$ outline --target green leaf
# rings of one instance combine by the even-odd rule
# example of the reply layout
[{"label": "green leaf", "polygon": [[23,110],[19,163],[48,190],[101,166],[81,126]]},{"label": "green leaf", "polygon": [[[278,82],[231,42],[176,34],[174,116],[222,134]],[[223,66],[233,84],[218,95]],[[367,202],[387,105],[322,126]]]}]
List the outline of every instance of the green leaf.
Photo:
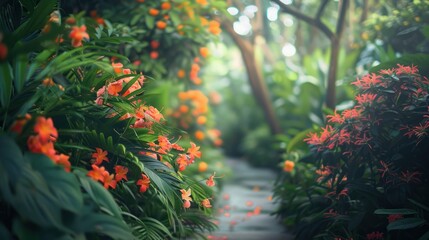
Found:
[{"label": "green leaf", "polygon": [[169,14],[171,20],[176,26],[180,24],[181,22],[180,18],[178,14],[172,11]]},{"label": "green leaf", "polygon": [[77,214],[81,212],[83,205],[83,196],[81,192],[79,183],[74,175],[70,173],[65,172],[63,168],[53,163],[51,159],[43,155],[37,154],[30,154],[29,153],[23,156],[29,160],[34,170],[38,171],[44,177],[45,181],[49,183],[48,187],[51,193],[55,196],[58,201],[59,205],[62,209],[66,209],[72,212]]},{"label": "green leaf", "polygon": [[17,93],[20,93],[25,84],[25,83],[28,78],[28,74],[32,74],[29,72],[27,68],[28,62],[28,57],[25,55],[19,55],[21,56],[17,56],[14,60],[14,83],[15,89]]},{"label": "green leaf", "polygon": [[91,197],[95,202],[101,206],[106,208],[112,215],[119,219],[122,219],[121,211],[119,207],[116,203],[113,197],[100,183],[96,182],[88,177],[82,172],[76,172],[79,177],[79,179],[83,188]]},{"label": "green leaf", "polygon": [[389,231],[394,230],[402,230],[409,229],[417,227],[426,223],[427,222],[423,219],[419,218],[406,218],[402,219],[399,219],[391,223],[387,226],[387,230]]},{"label": "green leaf", "polygon": [[72,224],[71,228],[81,233],[94,232],[99,234],[106,235],[114,239],[122,239],[126,240],[131,239],[136,239],[131,233],[131,229],[121,220],[112,216],[101,214],[94,213],[92,214],[88,214],[83,216],[79,218]]},{"label": "green leaf", "polygon": [[145,15],[145,19],[146,25],[147,25],[149,29],[153,29],[155,24],[155,20],[151,15],[147,14]]},{"label": "green leaf", "polygon": [[406,215],[413,214],[417,214],[417,212],[415,210],[411,209],[378,209],[373,213],[378,214],[389,214],[387,215],[394,214],[399,214]]},{"label": "green leaf", "polygon": [[428,240],[429,238],[429,231],[426,232],[426,233],[421,236],[418,240]]},{"label": "green leaf", "polygon": [[429,54],[407,54],[401,57],[390,61],[384,62],[376,66],[371,68],[369,71],[371,73],[376,73],[381,70],[383,69],[387,69],[397,67],[397,64],[406,65],[414,65],[419,67],[419,70],[422,76],[429,76]]},{"label": "green leaf", "polygon": [[32,11],[27,21],[22,24],[14,33],[13,38],[16,42],[21,39],[25,36],[34,32],[41,29],[46,23],[49,18],[50,15],[54,10],[57,4],[57,1],[47,0],[40,0],[37,5],[37,6],[34,7],[34,11]]},{"label": "green leaf", "polygon": [[287,152],[291,152],[295,150],[301,149],[302,147],[306,147],[307,145],[304,141],[304,140],[310,132],[314,131],[314,129],[308,129],[303,131],[302,131],[294,136],[289,142],[287,146]]},{"label": "green leaf", "polygon": [[0,63],[0,78],[1,76],[0,85],[0,102],[2,107],[6,108],[9,104],[12,93],[12,69],[10,65],[7,61],[5,61]]}]

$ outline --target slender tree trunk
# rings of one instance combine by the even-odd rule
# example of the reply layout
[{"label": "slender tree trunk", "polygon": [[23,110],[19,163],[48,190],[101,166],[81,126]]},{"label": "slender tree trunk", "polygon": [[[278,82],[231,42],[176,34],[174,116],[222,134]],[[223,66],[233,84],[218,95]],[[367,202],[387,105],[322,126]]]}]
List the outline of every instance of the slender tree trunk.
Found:
[{"label": "slender tree trunk", "polygon": [[273,107],[271,103],[271,99],[261,71],[261,66],[257,65],[255,57],[254,45],[249,41],[242,38],[236,33],[232,27],[232,23],[228,22],[227,20],[223,20],[222,23],[225,29],[229,34],[239,48],[243,59],[251,88],[257,102],[261,107],[272,134],[278,134],[282,133],[281,127],[276,115]]},{"label": "slender tree trunk", "polygon": [[333,109],[335,109],[336,103],[336,79],[338,62],[339,48],[340,50],[339,44],[339,40],[341,40],[336,37],[333,39],[331,39],[330,60],[327,79],[327,83],[326,98],[325,102],[327,107]]}]

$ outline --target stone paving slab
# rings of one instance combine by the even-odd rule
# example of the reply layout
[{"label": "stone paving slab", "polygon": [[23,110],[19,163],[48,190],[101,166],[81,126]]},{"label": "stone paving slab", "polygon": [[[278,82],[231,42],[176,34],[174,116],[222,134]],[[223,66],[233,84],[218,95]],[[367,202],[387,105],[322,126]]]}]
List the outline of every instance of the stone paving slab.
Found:
[{"label": "stone paving slab", "polygon": [[262,240],[266,239],[273,240],[290,240],[294,237],[285,231],[285,229],[274,216],[269,214],[277,208],[272,200],[272,189],[276,176],[275,172],[265,169],[252,168],[247,162],[237,159],[228,159],[227,163],[232,169],[233,175],[230,180],[225,183],[222,190],[221,199],[217,202],[217,206],[218,211],[217,215],[219,230],[209,236],[209,239],[236,240]]}]

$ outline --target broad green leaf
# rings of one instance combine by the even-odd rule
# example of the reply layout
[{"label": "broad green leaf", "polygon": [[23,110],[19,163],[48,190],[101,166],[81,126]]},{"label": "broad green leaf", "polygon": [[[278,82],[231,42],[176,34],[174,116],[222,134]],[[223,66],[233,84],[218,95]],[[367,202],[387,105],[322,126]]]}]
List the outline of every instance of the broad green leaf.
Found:
[{"label": "broad green leaf", "polygon": [[7,61],[4,61],[0,63],[0,102],[2,107],[6,108],[9,104],[12,93],[12,69],[10,65]]},{"label": "broad green leaf", "polygon": [[415,210],[411,209],[378,209],[373,213],[378,214],[401,214],[406,215],[413,214],[417,214],[417,212]]},{"label": "broad green leaf", "polygon": [[39,171],[40,173],[48,184],[48,187],[50,191],[56,198],[60,207],[63,209],[66,209],[74,213],[78,214],[82,210],[83,204],[83,196],[80,190],[80,186],[78,181],[74,175],[70,173],[65,172],[64,168],[53,163],[51,159],[43,155],[37,154],[25,154],[25,158],[27,158],[30,162],[34,170]]},{"label": "broad green leaf", "polygon": [[116,203],[113,197],[100,183],[96,182],[88,177],[83,174],[85,173],[81,172],[77,172],[80,181],[83,188],[91,197],[96,203],[103,207],[104,207],[109,210],[110,213],[114,216],[119,219],[122,219],[121,212],[120,208],[119,207]]},{"label": "broad green leaf", "polygon": [[135,238],[131,233],[131,231],[127,225],[119,217],[119,219],[112,216],[101,214],[94,213],[88,214],[83,216],[79,218],[72,224],[71,228],[78,232],[83,233],[88,233],[92,232],[108,236],[114,239],[122,239],[126,240],[135,239]]},{"label": "broad green leaf", "polygon": [[394,230],[400,230],[411,229],[422,225],[426,223],[426,220],[419,218],[402,218],[404,219],[399,219],[391,223],[387,226],[387,230],[389,231]]},{"label": "broad green leaf", "polygon": [[146,14],[145,16],[145,20],[146,24],[149,29],[153,29],[155,24],[155,20],[154,17],[150,16],[152,15]]}]

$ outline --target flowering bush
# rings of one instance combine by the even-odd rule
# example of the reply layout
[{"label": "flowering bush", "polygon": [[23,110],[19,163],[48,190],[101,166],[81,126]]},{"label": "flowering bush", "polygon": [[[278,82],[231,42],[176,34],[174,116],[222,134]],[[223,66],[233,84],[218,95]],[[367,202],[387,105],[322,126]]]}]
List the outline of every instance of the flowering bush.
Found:
[{"label": "flowering bush", "polygon": [[[122,61],[127,61],[126,57],[117,53],[119,47],[115,43],[131,42],[132,38],[119,36],[109,22],[94,14],[90,19],[79,14],[63,19],[57,10],[58,2],[41,0],[37,3],[22,1],[22,8],[17,11],[25,13],[25,17],[18,16],[17,12],[10,11],[0,19],[14,19],[7,32],[3,32],[1,42],[6,50],[0,62],[1,74],[0,101],[1,107],[0,158],[0,204],[4,210],[0,216],[0,239],[17,238],[24,239],[36,236],[50,239],[107,236],[114,239],[160,239],[181,237],[201,234],[200,230],[213,230],[215,226],[210,220],[213,178],[201,181],[181,172],[187,167],[203,157],[198,146],[192,142],[180,145],[176,142],[182,137],[171,132],[161,111],[146,102],[146,92],[147,77],[123,66]],[[7,8],[13,7],[6,3]]]},{"label": "flowering bush", "polygon": [[[429,87],[429,79],[419,74],[416,66],[405,66],[397,64],[397,67],[369,74],[351,83],[359,89],[355,98],[356,104],[353,108],[327,116],[328,125],[321,129],[321,133],[312,133],[305,140],[309,145],[313,155],[302,160],[316,165],[317,183],[310,188],[296,191],[294,195],[299,194],[300,198],[295,200],[295,225],[298,239],[318,238],[345,239],[400,239],[411,238],[416,239],[428,233],[428,216],[427,197],[429,174],[429,166],[427,161],[429,137],[429,105],[427,100]],[[290,169],[290,163],[285,162],[285,171]],[[310,166],[300,170],[309,172],[313,167]],[[304,190],[307,195],[301,194]]]}]

